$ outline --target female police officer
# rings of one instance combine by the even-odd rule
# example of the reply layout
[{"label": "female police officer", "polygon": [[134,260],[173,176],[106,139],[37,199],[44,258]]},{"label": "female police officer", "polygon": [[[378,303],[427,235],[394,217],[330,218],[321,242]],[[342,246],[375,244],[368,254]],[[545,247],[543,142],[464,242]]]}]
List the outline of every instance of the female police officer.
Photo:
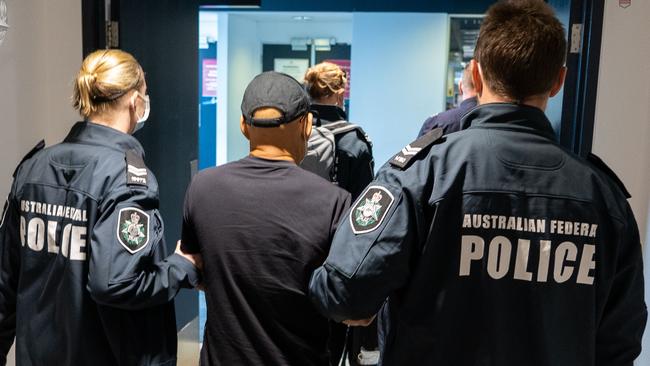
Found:
[{"label": "female police officer", "polygon": [[130,54],[117,50],[102,50],[90,54],[84,61],[74,86],[74,105],[86,120],[75,125],[62,143],[42,150],[43,142],[24,158],[14,174],[14,183],[6,204],[0,230],[0,365],[16,336],[16,360],[24,365],[175,365],[176,337],[173,298],[181,287],[197,284],[197,274],[191,255],[184,258],[180,251],[166,258],[161,215],[158,211],[158,189],[155,177],[143,164],[143,148],[131,134],[143,124],[150,112],[143,69]]}]

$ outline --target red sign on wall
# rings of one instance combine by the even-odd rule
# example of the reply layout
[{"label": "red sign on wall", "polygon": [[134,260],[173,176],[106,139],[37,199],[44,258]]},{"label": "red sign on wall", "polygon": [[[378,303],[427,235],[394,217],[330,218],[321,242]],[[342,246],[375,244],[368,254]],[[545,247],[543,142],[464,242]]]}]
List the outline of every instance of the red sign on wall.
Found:
[{"label": "red sign on wall", "polygon": [[623,8],[629,8],[627,7],[631,6],[631,1],[633,0],[619,0],[619,6]]},{"label": "red sign on wall", "polygon": [[202,97],[217,97],[217,59],[204,59],[202,67]]}]

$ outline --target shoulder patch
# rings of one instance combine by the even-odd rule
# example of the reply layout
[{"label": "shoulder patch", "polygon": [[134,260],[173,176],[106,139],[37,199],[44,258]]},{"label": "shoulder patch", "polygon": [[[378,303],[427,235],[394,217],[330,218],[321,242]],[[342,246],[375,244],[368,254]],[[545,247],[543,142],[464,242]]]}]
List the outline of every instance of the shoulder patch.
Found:
[{"label": "shoulder patch", "polygon": [[133,185],[148,186],[148,171],[141,156],[134,150],[129,150],[125,152],[126,170],[126,177],[127,185]]},{"label": "shoulder patch", "polygon": [[352,209],[349,217],[351,228],[355,234],[362,234],[371,232],[377,229],[382,223],[394,201],[394,196],[385,188],[377,185],[373,185],[368,187]]},{"label": "shoulder patch", "polygon": [[19,169],[22,164],[33,156],[39,151],[43,149],[45,146],[45,141],[41,140],[21,159],[20,163],[19,163],[14,171],[12,176],[15,178],[17,173]]},{"label": "shoulder patch", "polygon": [[632,198],[629,192],[623,183],[619,178],[603,160],[599,157],[592,153],[588,153],[587,160],[599,170],[604,173],[612,179],[622,191],[626,198]]},{"label": "shoulder patch", "polygon": [[149,236],[150,216],[145,212],[137,208],[131,207],[123,208],[118,212],[117,231],[116,229],[117,238],[121,245],[128,251],[133,254],[143,249],[148,244]]},{"label": "shoulder patch", "polygon": [[443,128],[436,128],[406,146],[390,160],[390,164],[403,170],[407,168],[415,157],[419,155],[422,150],[440,140],[443,135]]}]

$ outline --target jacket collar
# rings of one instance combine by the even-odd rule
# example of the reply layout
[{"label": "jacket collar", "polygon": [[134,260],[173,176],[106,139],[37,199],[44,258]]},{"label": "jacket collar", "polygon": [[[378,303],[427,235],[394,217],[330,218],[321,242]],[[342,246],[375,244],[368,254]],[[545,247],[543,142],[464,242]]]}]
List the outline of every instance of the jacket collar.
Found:
[{"label": "jacket collar", "polygon": [[314,103],[311,107],[312,111],[316,112],[315,118],[321,117],[320,118],[323,124],[330,122],[334,122],[343,120],[347,120],[347,116],[345,111],[341,108],[335,105],[318,104]]},{"label": "jacket collar", "polygon": [[130,135],[109,127],[90,122],[77,122],[72,128],[64,141],[70,143],[82,143],[92,145],[98,145],[107,147],[116,150],[124,152],[131,150],[135,150],[139,156],[144,157],[144,150],[138,140],[134,137]]},{"label": "jacket collar", "polygon": [[461,120],[462,129],[471,128],[500,128],[516,130],[521,130],[538,134],[552,140],[556,140],[556,136],[551,124],[543,111],[535,107],[510,103],[490,103],[488,104],[480,105],[469,111]]},{"label": "jacket collar", "polygon": [[462,101],[459,106],[460,109],[467,109],[475,107],[478,103],[477,97],[471,97]]}]

